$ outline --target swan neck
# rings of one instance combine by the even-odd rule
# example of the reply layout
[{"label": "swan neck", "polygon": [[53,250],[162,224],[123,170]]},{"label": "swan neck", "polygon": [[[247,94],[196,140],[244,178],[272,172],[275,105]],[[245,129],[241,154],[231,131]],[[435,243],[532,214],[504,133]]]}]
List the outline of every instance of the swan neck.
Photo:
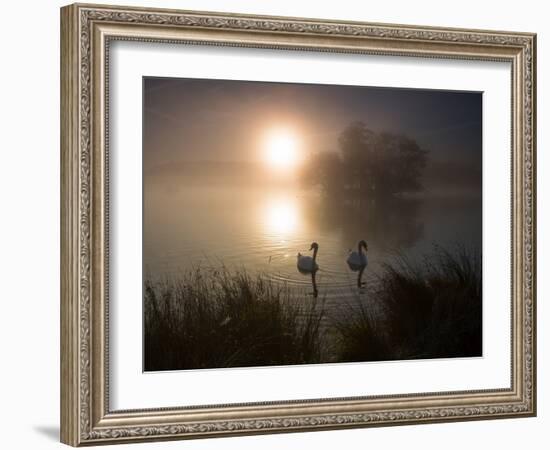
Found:
[{"label": "swan neck", "polygon": [[314,248],[313,255],[313,259],[315,262],[317,254],[318,250],[317,246],[316,248]]},{"label": "swan neck", "polygon": [[359,242],[358,247],[358,251],[359,255],[362,255],[362,246]]}]

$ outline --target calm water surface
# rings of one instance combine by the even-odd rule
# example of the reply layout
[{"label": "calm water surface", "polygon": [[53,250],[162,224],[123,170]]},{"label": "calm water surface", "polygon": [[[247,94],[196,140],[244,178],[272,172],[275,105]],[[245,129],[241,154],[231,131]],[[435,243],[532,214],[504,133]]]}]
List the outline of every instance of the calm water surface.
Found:
[{"label": "calm water surface", "polygon": [[148,188],[144,201],[144,276],[154,279],[172,278],[192,268],[225,266],[230,269],[245,269],[249,272],[261,272],[275,281],[302,292],[312,293],[311,278],[298,272],[296,268],[296,253],[310,254],[309,247],[314,240],[319,243],[317,284],[320,297],[324,297],[326,309],[336,311],[346,299],[361,297],[357,284],[357,275],[348,268],[346,259],[350,249],[355,249],[359,240],[364,239],[368,242],[369,265],[363,276],[363,281],[374,282],[374,276],[383,263],[390,262],[399,251],[412,260],[417,260],[435,244],[451,247],[458,242],[475,249],[481,249],[481,202],[479,198],[454,197],[399,200],[388,204],[369,204],[359,205],[348,202],[323,200],[318,193],[299,189],[202,186],[187,186],[179,188],[155,185]]}]

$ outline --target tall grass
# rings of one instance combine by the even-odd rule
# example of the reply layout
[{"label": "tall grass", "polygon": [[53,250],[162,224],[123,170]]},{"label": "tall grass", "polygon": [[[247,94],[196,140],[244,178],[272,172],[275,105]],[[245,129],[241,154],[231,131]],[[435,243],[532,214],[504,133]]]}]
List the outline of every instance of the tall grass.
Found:
[{"label": "tall grass", "polygon": [[307,296],[295,297],[288,287],[277,285],[262,275],[253,277],[244,271],[232,272],[225,269],[217,270],[197,269],[186,273],[176,280],[160,282],[146,281],[144,296],[144,367],[146,371],[210,368],[260,366],[312,363],[320,362],[322,357],[319,336],[323,310],[316,300]]},{"label": "tall grass", "polygon": [[[480,356],[482,352],[482,292],[480,256],[462,247],[455,248],[452,252],[436,246],[432,254],[425,256],[421,263],[413,263],[402,254],[392,262],[384,265],[368,294],[366,303],[347,305],[343,317],[333,322],[339,334],[342,361],[357,361]],[[374,323],[369,312],[369,302],[376,302],[384,311],[383,318]]]},{"label": "tall grass", "polygon": [[379,361],[389,359],[388,355],[392,353],[384,329],[384,324],[376,320],[372,315],[367,304],[366,306],[358,297],[355,304],[347,302],[342,307],[343,313],[337,316],[331,317],[331,325],[334,329],[336,338],[337,359],[341,362],[366,361]]},{"label": "tall grass", "polygon": [[480,356],[482,351],[482,292],[480,256],[461,247],[449,251],[436,246],[432,253],[419,262],[413,262],[402,254],[384,266],[357,302],[343,304],[338,313],[324,321],[325,315],[323,301],[293,291],[287,286],[278,284],[261,274],[253,276],[244,271],[199,269],[185,273],[180,278],[170,281],[145,283],[144,304],[144,366],[146,371],[303,364],[329,362],[373,361],[430,358]]}]

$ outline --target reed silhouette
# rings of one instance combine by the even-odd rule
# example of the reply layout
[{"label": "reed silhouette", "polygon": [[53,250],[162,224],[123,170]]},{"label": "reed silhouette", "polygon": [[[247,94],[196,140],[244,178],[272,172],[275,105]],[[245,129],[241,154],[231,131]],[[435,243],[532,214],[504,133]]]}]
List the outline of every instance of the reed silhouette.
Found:
[{"label": "reed silhouette", "polygon": [[[367,303],[344,304],[344,314],[332,322],[339,335],[340,357],[342,361],[395,360],[482,356],[482,303],[481,256],[458,245],[454,252],[436,246],[431,254],[425,256],[422,263],[413,263],[402,253],[391,263],[385,264],[369,291]],[[384,310],[383,320],[373,320],[369,304],[375,304]]]},{"label": "reed silhouette", "polygon": [[265,276],[259,275],[254,277],[243,271],[231,272],[223,268],[218,270],[199,269],[185,273],[176,280],[160,282],[146,281],[144,296],[144,367],[146,371],[301,364],[320,362],[322,358],[319,337],[321,321],[324,315],[322,303],[305,295],[296,298],[287,287],[275,284]]}]

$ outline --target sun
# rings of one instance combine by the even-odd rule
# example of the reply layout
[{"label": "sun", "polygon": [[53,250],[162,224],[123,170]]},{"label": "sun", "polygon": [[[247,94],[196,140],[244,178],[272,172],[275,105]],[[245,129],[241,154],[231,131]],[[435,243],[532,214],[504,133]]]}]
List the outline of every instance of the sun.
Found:
[{"label": "sun", "polygon": [[299,163],[300,159],[299,144],[296,135],[289,131],[285,130],[278,130],[269,134],[268,134],[265,140],[264,149],[266,162],[271,168],[279,170],[287,170],[295,168]]}]

